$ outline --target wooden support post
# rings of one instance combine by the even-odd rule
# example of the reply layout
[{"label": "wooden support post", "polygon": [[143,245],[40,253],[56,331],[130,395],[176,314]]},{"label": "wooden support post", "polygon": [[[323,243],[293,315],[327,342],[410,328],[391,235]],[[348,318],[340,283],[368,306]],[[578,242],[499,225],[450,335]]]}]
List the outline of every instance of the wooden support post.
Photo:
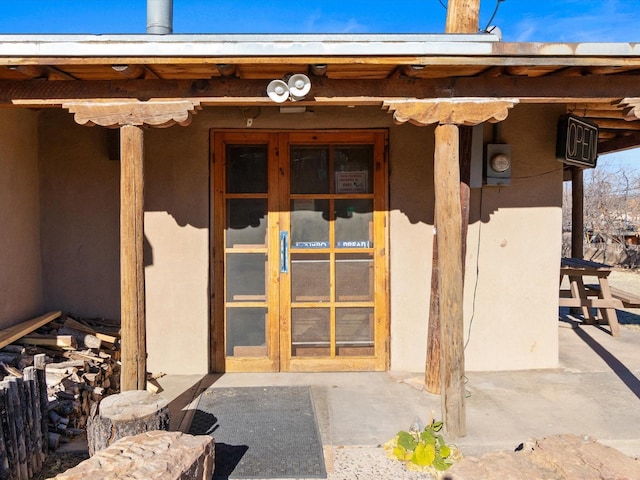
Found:
[{"label": "wooden support post", "polygon": [[[62,106],[74,114],[75,121],[80,125],[112,127],[120,126],[121,187],[120,192],[121,210],[120,214],[121,272],[121,377],[120,390],[146,390],[146,343],[145,290],[143,252],[144,230],[144,189],[143,126],[165,128],[175,124],[185,126],[190,124],[193,115],[200,107],[200,101],[185,98],[173,99],[139,100],[135,98],[102,100],[95,96],[90,100],[68,100],[62,102]],[[135,76],[139,73],[132,70],[124,76]]]},{"label": "wooden support post", "polygon": [[466,432],[466,417],[464,403],[463,288],[464,276],[463,260],[466,252],[466,231],[468,220],[463,221],[463,209],[465,220],[468,215],[468,186],[460,184],[460,169],[465,172],[467,165],[460,161],[460,151],[467,152],[471,147],[471,132],[462,135],[462,144],[458,125],[470,126],[488,122],[494,123],[504,120],[517,100],[505,98],[501,99],[468,99],[460,101],[448,99],[386,100],[382,106],[393,113],[394,121],[398,123],[410,122],[415,125],[441,124],[436,129],[436,143],[434,159],[435,221],[437,228],[437,245],[434,249],[436,270],[432,277],[437,279],[431,285],[438,285],[439,319],[441,323],[440,348],[441,392],[445,425],[452,436],[464,436]]},{"label": "wooden support post", "polygon": [[584,201],[583,178],[583,169],[576,167],[572,167],[572,223],[571,246],[571,256],[574,258],[583,258],[584,252]]},{"label": "wooden support post", "polygon": [[466,419],[464,393],[463,299],[463,284],[462,265],[460,184],[459,163],[459,131],[456,125],[447,124],[436,127],[435,134],[434,172],[435,208],[438,243],[439,283],[439,306],[441,326],[441,386],[443,419],[448,433],[453,439],[466,435]]},{"label": "wooden support post", "polygon": [[[440,316],[438,258],[438,236],[434,233],[433,238],[432,267],[428,332],[427,345],[427,353],[425,369],[425,388],[429,393],[436,394],[441,394],[441,370],[440,366],[441,348],[441,327]],[[438,228],[434,220],[434,229]]]},{"label": "wooden support post", "polygon": [[[441,326],[439,309],[438,274],[438,256],[437,235],[433,235],[432,267],[430,305],[427,345],[427,358],[425,368],[425,390],[436,395],[441,393],[441,383],[440,360],[441,350],[440,346],[441,336]],[[461,126],[459,130],[460,138],[460,198],[462,223],[461,228],[461,250],[462,274],[464,280],[468,224],[469,220],[470,188],[470,181],[472,146],[473,127]],[[438,226],[434,223],[434,229]]]},{"label": "wooden support post", "polygon": [[121,358],[122,362],[121,377],[121,390],[144,390],[146,386],[146,335],[144,266],[143,261],[144,207],[143,131],[139,126],[125,125],[121,127],[121,180],[120,199],[121,203],[120,224],[121,259],[121,321],[122,339]]},{"label": "wooden support post", "polygon": [[469,33],[474,34],[479,32],[479,20],[480,0],[449,0],[447,4],[447,12],[445,33]]}]

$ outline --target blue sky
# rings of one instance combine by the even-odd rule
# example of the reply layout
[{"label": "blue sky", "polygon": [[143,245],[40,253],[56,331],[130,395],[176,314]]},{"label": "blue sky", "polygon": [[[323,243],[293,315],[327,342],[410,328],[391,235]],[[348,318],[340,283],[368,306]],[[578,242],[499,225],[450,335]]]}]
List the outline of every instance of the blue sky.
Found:
[{"label": "blue sky", "polygon": [[[174,0],[174,33],[443,33],[446,13],[441,3],[446,4],[446,0],[312,0],[300,1],[246,0]],[[493,22],[502,29],[505,41],[579,42],[590,41],[640,41],[640,0],[502,0]],[[0,0],[0,33],[86,33],[97,34],[120,33],[144,33],[146,26],[146,0]],[[498,0],[481,0],[481,28],[486,27]]]},{"label": "blue sky", "polygon": [[[446,17],[445,0],[317,0],[295,1],[251,0],[174,0],[174,33],[443,33]],[[501,27],[504,41],[525,42],[640,42],[640,0],[502,0],[492,24]],[[146,33],[146,0],[0,0],[0,34],[86,33],[91,34],[127,33]],[[640,149],[616,154],[615,158],[600,162],[606,168],[640,165]],[[498,0],[481,0],[480,27],[485,29],[494,11]]]}]

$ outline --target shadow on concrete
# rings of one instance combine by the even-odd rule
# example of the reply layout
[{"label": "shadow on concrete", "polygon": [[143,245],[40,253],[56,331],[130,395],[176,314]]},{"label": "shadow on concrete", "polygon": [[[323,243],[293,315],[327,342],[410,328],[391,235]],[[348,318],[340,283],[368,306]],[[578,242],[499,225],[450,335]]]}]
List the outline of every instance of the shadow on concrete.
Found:
[{"label": "shadow on concrete", "polygon": [[247,445],[239,445],[239,446],[216,442],[215,447],[215,465],[213,479],[211,480],[227,480],[233,472],[249,448]]},{"label": "shadow on concrete", "polygon": [[[563,317],[562,321],[572,324],[572,329],[580,339],[596,353],[611,369],[616,375],[629,389],[640,400],[640,381],[625,364],[620,361],[617,357],[599,343],[582,328],[581,323],[575,320],[571,320],[570,317]],[[590,327],[594,327],[602,329],[602,327],[597,325],[590,325]]]},{"label": "shadow on concrete", "polygon": [[170,401],[168,407],[171,413],[170,430],[177,431],[188,432],[193,416],[195,413],[195,408],[191,404],[201,393],[215,383],[219,379],[221,375],[204,375],[201,379],[194,383],[189,387],[181,389],[181,393]]}]

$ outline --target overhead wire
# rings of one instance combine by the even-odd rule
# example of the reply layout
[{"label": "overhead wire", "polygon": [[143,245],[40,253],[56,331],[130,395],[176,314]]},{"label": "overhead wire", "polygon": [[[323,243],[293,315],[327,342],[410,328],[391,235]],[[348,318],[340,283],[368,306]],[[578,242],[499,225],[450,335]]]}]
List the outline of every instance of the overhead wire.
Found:
[{"label": "overhead wire", "polygon": [[495,9],[494,10],[492,15],[487,23],[486,27],[481,31],[488,33],[488,29],[493,21],[499,9],[501,3],[507,0],[497,0]]}]

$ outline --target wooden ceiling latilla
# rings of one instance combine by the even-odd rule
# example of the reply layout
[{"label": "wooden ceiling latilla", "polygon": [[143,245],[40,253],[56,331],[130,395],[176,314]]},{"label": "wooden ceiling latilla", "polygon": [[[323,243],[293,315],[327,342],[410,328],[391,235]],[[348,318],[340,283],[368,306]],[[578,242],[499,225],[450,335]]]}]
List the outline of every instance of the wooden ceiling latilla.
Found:
[{"label": "wooden ceiling latilla", "polygon": [[449,0],[448,2],[446,22],[445,33],[463,33],[476,34],[479,30],[479,20],[480,0]]},{"label": "wooden ceiling latilla", "polygon": [[135,99],[107,100],[70,100],[62,102],[62,107],[67,109],[74,114],[75,121],[81,125],[92,126],[97,125],[105,127],[115,127],[124,125],[145,126],[160,128],[168,127],[177,124],[185,127],[191,123],[192,117],[200,108],[200,102],[188,99],[139,101]]},{"label": "wooden ceiling latilla", "polygon": [[486,122],[496,123],[505,119],[508,114],[508,110],[518,103],[518,99],[508,98],[504,99],[465,98],[461,99],[422,99],[400,100],[388,100],[383,102],[383,107],[393,113],[394,121],[399,124],[408,122],[418,126],[424,126],[434,124],[451,124],[471,126]]}]

